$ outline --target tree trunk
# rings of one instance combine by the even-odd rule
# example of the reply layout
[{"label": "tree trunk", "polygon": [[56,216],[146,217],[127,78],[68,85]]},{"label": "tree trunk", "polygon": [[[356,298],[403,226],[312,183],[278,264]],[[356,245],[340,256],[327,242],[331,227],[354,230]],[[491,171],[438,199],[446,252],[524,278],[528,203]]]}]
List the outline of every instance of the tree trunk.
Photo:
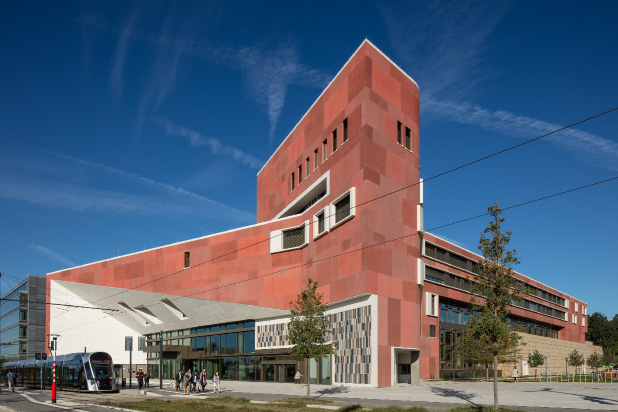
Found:
[{"label": "tree trunk", "polygon": [[309,398],[310,398],[310,360],[308,357],[306,360],[306,375],[307,389],[307,393],[306,397]]},{"label": "tree trunk", "polygon": [[489,382],[489,365],[490,364],[486,363],[486,381]]},{"label": "tree trunk", "polygon": [[493,410],[497,410],[499,406],[498,395],[498,389],[497,374],[498,364],[497,359],[497,355],[494,355],[493,361],[494,367],[493,387],[494,389],[494,399]]}]

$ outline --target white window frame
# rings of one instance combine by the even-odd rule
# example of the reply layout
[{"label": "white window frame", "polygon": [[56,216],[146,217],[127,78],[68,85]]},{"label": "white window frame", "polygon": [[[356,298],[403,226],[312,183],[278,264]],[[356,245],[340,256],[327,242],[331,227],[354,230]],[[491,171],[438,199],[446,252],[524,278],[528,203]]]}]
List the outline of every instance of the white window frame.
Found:
[{"label": "white window frame", "polygon": [[[329,225],[330,221],[329,214],[330,209],[328,205],[325,208],[321,209],[315,214],[313,216],[313,239],[315,240],[325,235],[329,232]],[[324,231],[319,233],[318,220],[318,215],[322,213],[324,214]]]},{"label": "white window frame", "polygon": [[[355,201],[355,188],[354,186],[333,201],[329,205],[330,209],[329,214],[329,230],[331,231],[354,217],[356,212]],[[350,215],[338,222],[336,222],[336,209],[335,204],[341,200],[348,195],[349,193],[350,199]]]},{"label": "white window frame", "polygon": [[[430,292],[426,292],[426,315],[429,316],[438,318],[439,316],[439,296],[436,294]],[[432,311],[432,296],[436,298],[435,299],[433,307],[433,314]]]},{"label": "white window frame", "polygon": [[[305,221],[299,225],[278,230],[272,231],[270,233],[270,252],[271,254],[296,250],[303,248],[309,244],[309,221]],[[289,230],[297,229],[303,227],[304,225],[306,229],[304,232],[304,242],[299,246],[292,248],[283,249],[283,232]]]}]

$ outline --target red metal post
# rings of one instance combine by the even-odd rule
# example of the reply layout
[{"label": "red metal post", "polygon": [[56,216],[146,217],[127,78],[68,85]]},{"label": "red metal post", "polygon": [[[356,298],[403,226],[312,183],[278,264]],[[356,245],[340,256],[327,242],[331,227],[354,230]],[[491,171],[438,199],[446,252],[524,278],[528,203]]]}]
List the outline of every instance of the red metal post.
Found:
[{"label": "red metal post", "polygon": [[52,403],[56,403],[56,368],[55,355],[54,353],[53,365],[52,378],[53,376],[52,387]]}]

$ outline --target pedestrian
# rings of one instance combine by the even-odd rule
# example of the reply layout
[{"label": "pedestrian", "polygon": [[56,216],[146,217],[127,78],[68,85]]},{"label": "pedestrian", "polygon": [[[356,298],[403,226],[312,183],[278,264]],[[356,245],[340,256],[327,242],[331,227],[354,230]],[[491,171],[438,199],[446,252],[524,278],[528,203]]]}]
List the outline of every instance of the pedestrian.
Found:
[{"label": "pedestrian", "polygon": [[203,369],[200,376],[200,381],[201,391],[204,392],[205,392],[207,384],[207,382],[206,369]]},{"label": "pedestrian", "polygon": [[138,372],[137,371],[136,376],[138,383],[139,390],[141,390],[143,386],[144,382],[144,374],[142,369],[140,368]]},{"label": "pedestrian", "polygon": [[145,387],[148,388],[149,388],[149,383],[150,375],[148,369],[144,374],[144,379]]},{"label": "pedestrian", "polygon": [[190,394],[190,386],[192,374],[191,373],[191,369],[188,369],[186,373],[185,372],[184,383],[184,392],[187,396],[188,395]]},{"label": "pedestrian", "polygon": [[184,370],[180,369],[177,374],[176,377],[176,391],[182,390],[182,382],[184,375],[183,371]]},{"label": "pedestrian", "polygon": [[15,392],[15,375],[10,369],[7,375],[8,386],[10,391],[13,392]]},{"label": "pedestrian", "polygon": [[213,382],[214,392],[216,393],[220,393],[220,381],[219,374],[217,371],[213,377]]},{"label": "pedestrian", "polygon": [[512,373],[512,376],[514,380],[515,384],[517,381],[517,370],[514,366]]},{"label": "pedestrian", "polygon": [[301,385],[301,376],[304,376],[302,375],[301,375],[300,371],[297,370],[297,371],[294,377],[295,385],[296,386],[300,387]]},{"label": "pedestrian", "polygon": [[197,371],[195,371],[192,376],[191,381],[191,392],[195,393],[197,392],[197,388],[198,376]]}]

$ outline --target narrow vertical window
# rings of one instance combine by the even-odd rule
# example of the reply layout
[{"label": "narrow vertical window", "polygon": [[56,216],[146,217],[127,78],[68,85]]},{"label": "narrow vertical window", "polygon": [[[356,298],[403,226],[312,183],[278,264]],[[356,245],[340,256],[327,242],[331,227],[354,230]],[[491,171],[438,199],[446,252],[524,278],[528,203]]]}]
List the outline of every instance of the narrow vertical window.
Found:
[{"label": "narrow vertical window", "polygon": [[291,187],[290,191],[293,191],[295,188],[295,175],[293,172],[291,175]]},{"label": "narrow vertical window", "polygon": [[333,145],[332,150],[334,153],[337,149],[337,129],[335,129],[332,133]]},{"label": "narrow vertical window", "polygon": [[431,296],[431,315],[435,316],[436,315],[435,311],[436,305],[436,296],[437,295],[433,294]]},{"label": "narrow vertical window", "polygon": [[318,153],[318,149],[316,148],[314,152],[314,169],[315,171],[318,167],[318,160],[319,158]]},{"label": "narrow vertical window", "polygon": [[299,165],[298,168],[298,184],[300,185],[302,182],[302,165]]},{"label": "narrow vertical window", "polygon": [[411,131],[410,129],[406,127],[405,130],[405,145],[406,149],[411,150]]},{"label": "narrow vertical window", "polygon": [[343,141],[344,143],[347,142],[348,138],[348,120],[347,118],[343,120]]},{"label": "narrow vertical window", "polygon": [[402,143],[402,123],[398,121],[397,124],[397,143],[401,145]]},{"label": "narrow vertical window", "polygon": [[328,150],[327,144],[327,140],[324,140],[323,143],[322,147],[323,149],[322,158],[322,162],[325,162],[327,159],[327,148]]},{"label": "narrow vertical window", "polygon": [[310,160],[309,156],[306,160],[306,177],[308,178],[310,174]]},{"label": "narrow vertical window", "polygon": [[185,252],[184,255],[184,268],[189,268],[190,266],[190,252]]}]

